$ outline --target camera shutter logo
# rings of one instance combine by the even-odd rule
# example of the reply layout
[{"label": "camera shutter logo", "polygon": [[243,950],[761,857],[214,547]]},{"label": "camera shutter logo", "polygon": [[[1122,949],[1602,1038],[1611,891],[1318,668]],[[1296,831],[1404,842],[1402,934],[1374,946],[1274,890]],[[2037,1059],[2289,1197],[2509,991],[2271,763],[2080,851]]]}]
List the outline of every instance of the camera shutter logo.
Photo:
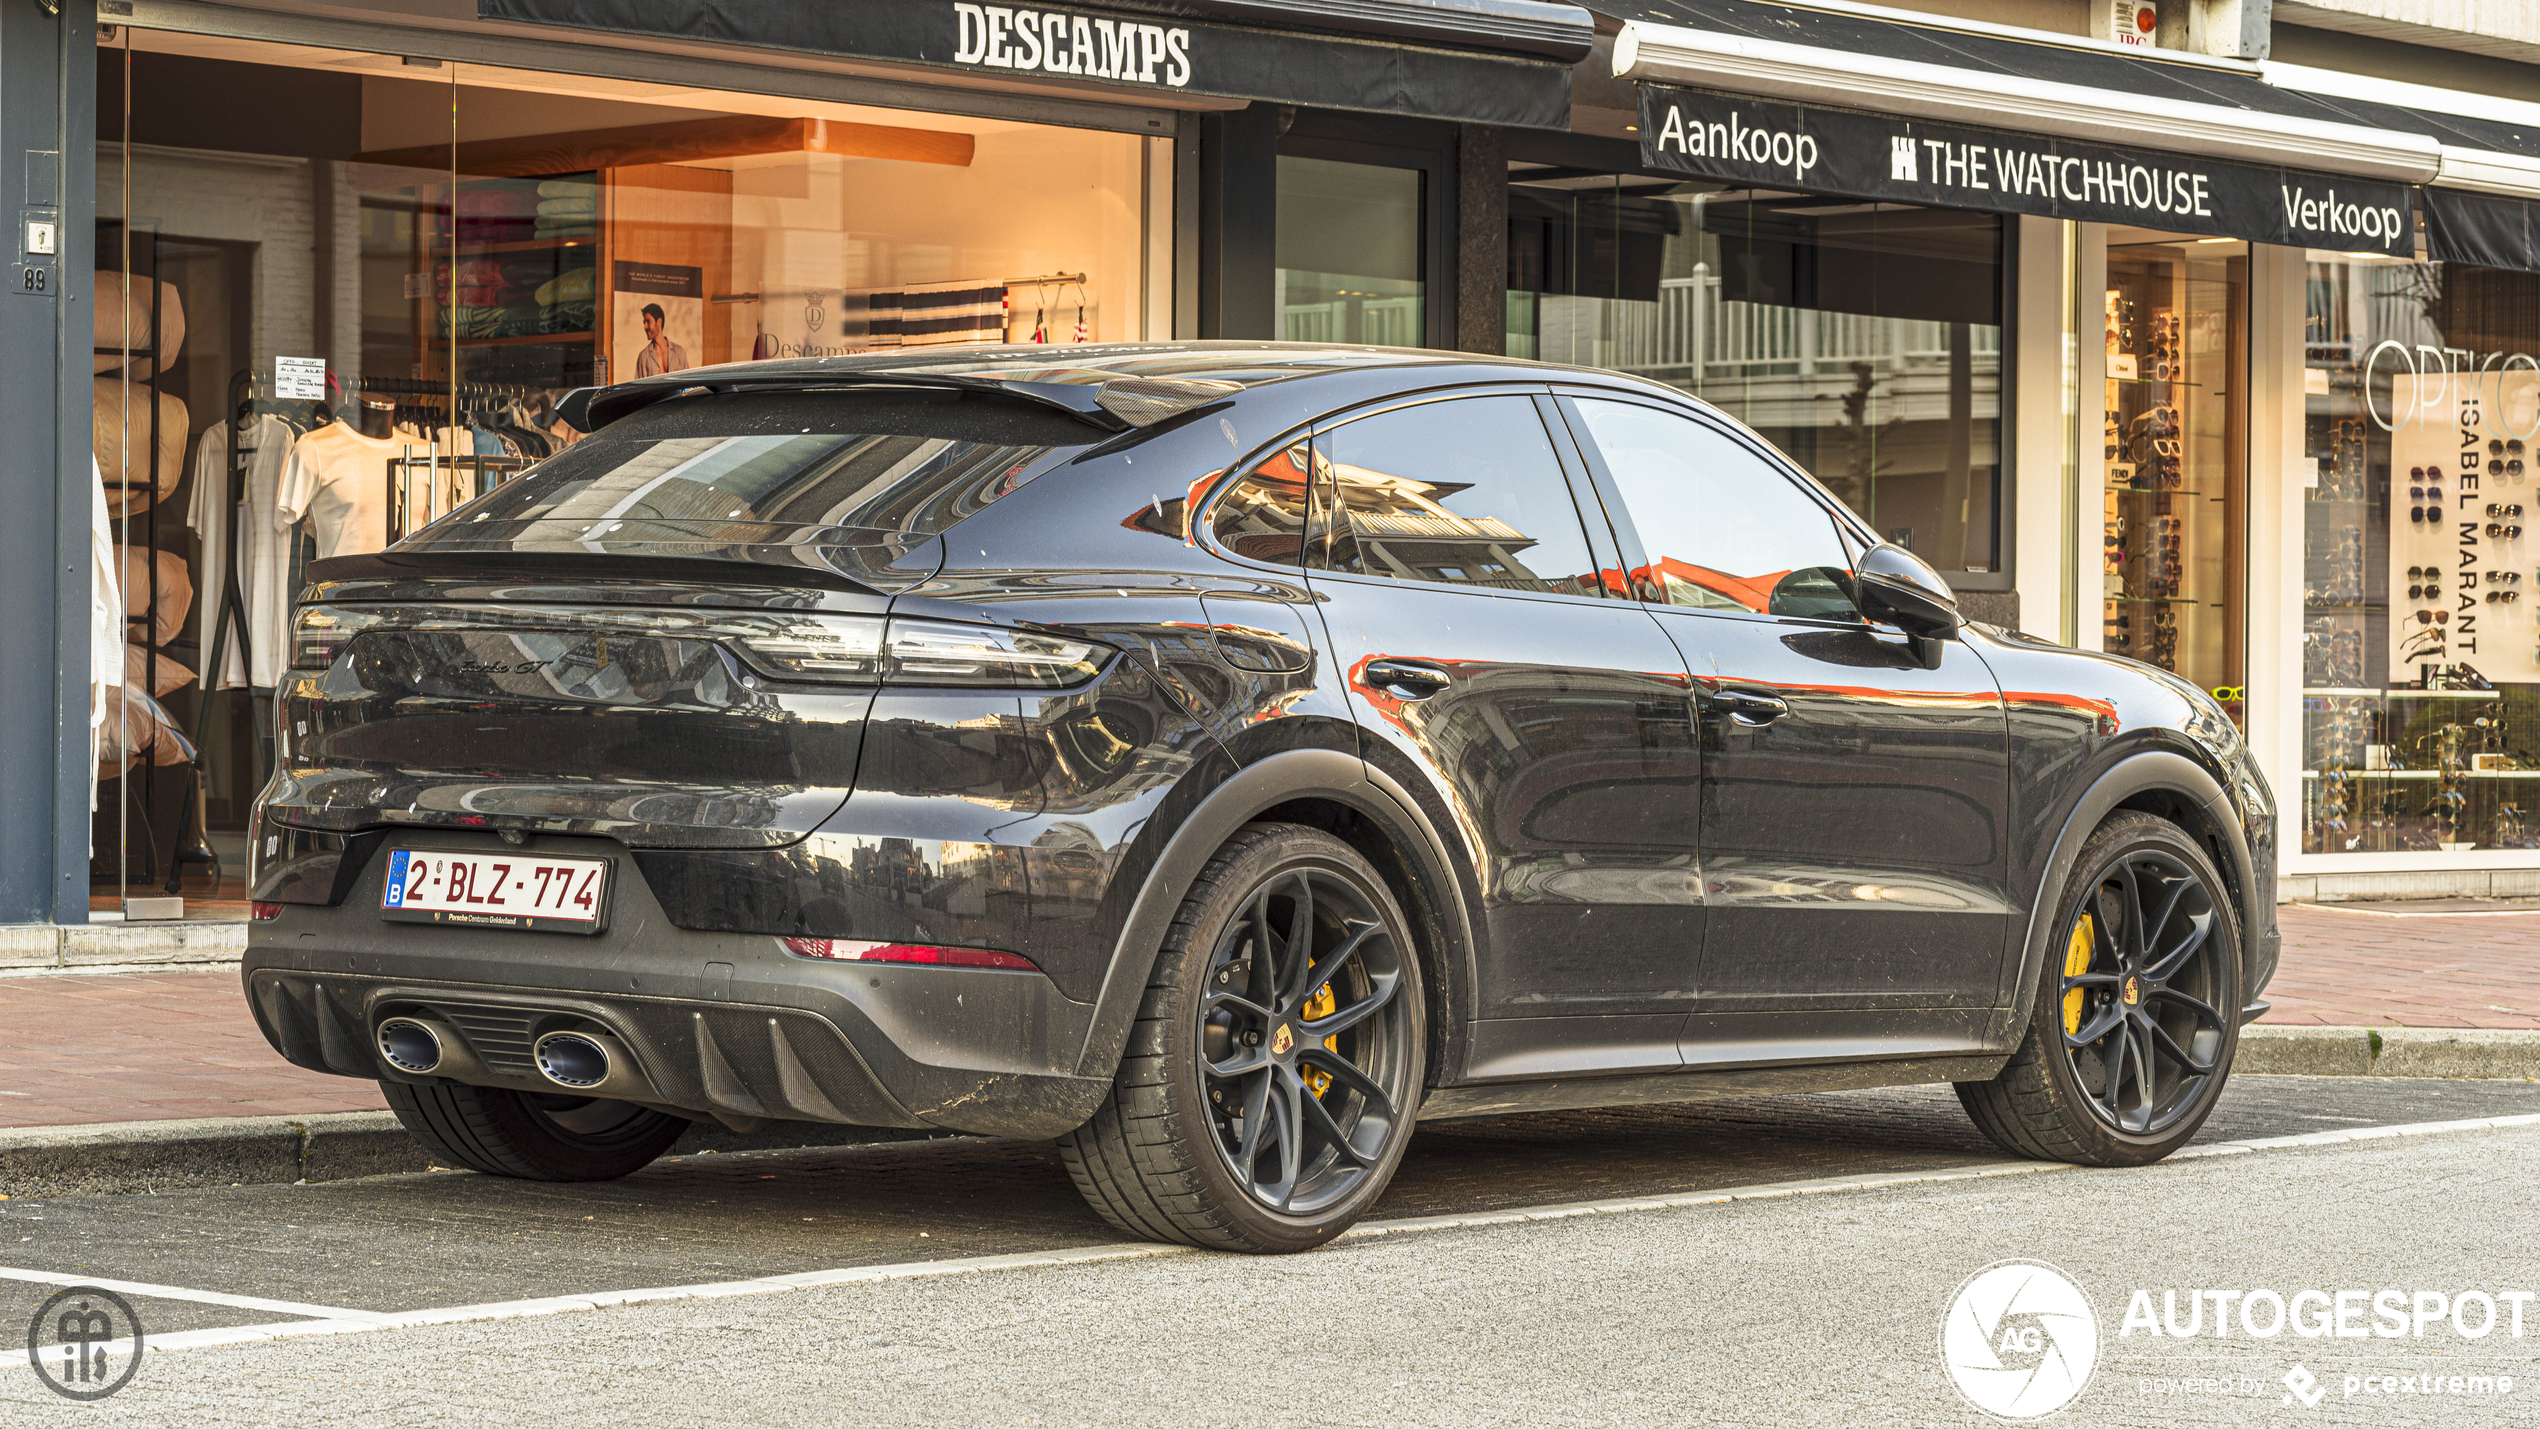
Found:
[{"label": "camera shutter logo", "polygon": [[137,1371],[144,1349],[143,1328],[131,1305],[116,1293],[92,1286],[72,1286],[45,1300],[30,1323],[27,1341],[29,1361],[49,1389],[67,1398],[84,1401],[102,1400],[123,1388]]},{"label": "camera shutter logo", "polygon": [[2069,1277],[2043,1262],[2014,1260],[1986,1266],[1961,1285],[1945,1312],[1940,1339],[1942,1361],[1954,1385],[1972,1406],[1988,1414],[2012,1420],[2034,1419],[2058,1410],[2075,1400],[2090,1380],[2099,1352],[2099,1327],[2089,1299]]}]

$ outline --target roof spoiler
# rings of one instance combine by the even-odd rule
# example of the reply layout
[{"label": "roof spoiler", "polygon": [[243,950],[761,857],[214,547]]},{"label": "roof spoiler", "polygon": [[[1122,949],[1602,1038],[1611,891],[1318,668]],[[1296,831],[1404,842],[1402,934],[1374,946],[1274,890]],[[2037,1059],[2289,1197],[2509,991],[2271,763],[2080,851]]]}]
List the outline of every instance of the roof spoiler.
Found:
[{"label": "roof spoiler", "polygon": [[1109,434],[1145,427],[1240,392],[1239,383],[1207,379],[1113,378],[1095,384],[1031,381],[970,374],[885,369],[877,370],[705,377],[701,380],[651,379],[612,386],[578,388],[557,402],[557,417],[584,435],[659,402],[691,393],[754,390],[811,390],[836,387],[910,387],[982,392],[1018,398],[1058,411]]}]

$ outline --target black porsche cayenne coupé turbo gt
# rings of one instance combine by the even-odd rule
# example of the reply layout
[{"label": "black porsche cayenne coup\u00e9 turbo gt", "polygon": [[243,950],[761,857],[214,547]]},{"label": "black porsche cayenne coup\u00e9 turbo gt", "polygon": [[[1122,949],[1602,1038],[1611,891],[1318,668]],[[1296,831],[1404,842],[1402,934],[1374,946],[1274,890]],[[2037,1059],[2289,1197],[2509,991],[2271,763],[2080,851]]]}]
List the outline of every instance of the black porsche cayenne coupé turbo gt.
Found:
[{"label": "black porsche cayenne coup\u00e9 turbo gt", "polygon": [[1420,1118],[1949,1080],[1986,1134],[2017,1154],[2103,1165],[2153,1161],[2209,1114],[2275,962],[2272,798],[2221,709],[2172,675],[1961,620],[1946,586],[1737,424],[1673,389],[1601,372],[1405,351],[1220,343],[982,351],[729,365],[576,394],[567,411],[588,437],[385,553],[313,564],[278,705],[280,769],[261,799],[247,996],[268,1039],[300,1066],[379,1081],[407,1127],[457,1164],[520,1178],[613,1178],[659,1156],[690,1119],[798,1120],[1056,1138],[1083,1194],[1124,1233],[1244,1251],[1299,1250],[1334,1236],[1379,1197]]}]

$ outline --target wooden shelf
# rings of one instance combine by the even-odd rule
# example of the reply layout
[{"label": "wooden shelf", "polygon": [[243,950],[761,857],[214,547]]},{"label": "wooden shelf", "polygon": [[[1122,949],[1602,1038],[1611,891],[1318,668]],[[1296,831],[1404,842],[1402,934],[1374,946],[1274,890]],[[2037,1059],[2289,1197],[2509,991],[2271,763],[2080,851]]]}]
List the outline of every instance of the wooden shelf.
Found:
[{"label": "wooden shelf", "polygon": [[596,229],[592,234],[571,237],[479,243],[460,243],[454,247],[436,244],[429,249],[430,255],[437,258],[456,255],[546,251],[556,251],[587,246],[596,248],[600,241]]},{"label": "wooden shelf", "polygon": [[[527,334],[488,338],[461,338],[456,341],[463,348],[586,344],[596,341],[596,333],[589,331],[552,334]],[[435,350],[446,350],[452,345],[450,339],[431,339],[429,345]]]}]

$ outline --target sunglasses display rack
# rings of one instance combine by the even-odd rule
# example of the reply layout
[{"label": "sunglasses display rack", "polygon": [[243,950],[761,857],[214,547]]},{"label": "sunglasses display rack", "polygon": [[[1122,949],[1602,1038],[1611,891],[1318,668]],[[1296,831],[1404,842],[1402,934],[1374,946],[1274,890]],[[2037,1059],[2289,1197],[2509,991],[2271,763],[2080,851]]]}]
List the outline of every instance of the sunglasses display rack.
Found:
[{"label": "sunglasses display rack", "polygon": [[2238,259],[2209,260],[2170,244],[2110,249],[2110,285],[2104,294],[2105,390],[2103,433],[2103,648],[2185,676],[2220,697],[2239,716],[2238,641],[2233,638],[2227,587],[2234,574],[2229,494],[2236,486],[2234,397],[2221,377],[2240,361],[2233,328]]}]

